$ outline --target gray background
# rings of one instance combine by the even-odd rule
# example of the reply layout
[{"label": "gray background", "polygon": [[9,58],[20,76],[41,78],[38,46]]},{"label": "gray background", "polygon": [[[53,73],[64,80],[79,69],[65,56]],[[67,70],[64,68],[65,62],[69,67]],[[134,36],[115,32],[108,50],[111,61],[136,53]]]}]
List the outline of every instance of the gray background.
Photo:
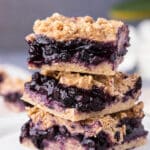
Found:
[{"label": "gray background", "polygon": [[100,16],[109,18],[109,12],[111,8],[114,4],[123,1],[127,1],[125,0],[0,0],[0,64],[12,64],[27,69],[27,55],[28,47],[24,39],[25,35],[26,35],[32,32],[32,27],[34,20],[47,17],[48,16],[55,12],[59,12],[65,15],[70,16],[80,16],[89,15],[95,17],[95,18]]},{"label": "gray background", "polygon": [[9,50],[14,51],[18,50],[19,51],[25,49],[26,44],[25,44],[24,40],[24,36],[32,31],[32,26],[35,19],[40,18],[46,18],[44,17],[49,16],[54,12],[59,12],[69,16],[78,16],[89,15],[95,17],[101,16],[106,18],[111,7],[111,6],[117,2],[122,1],[120,0],[0,0],[0,51],[4,51]]}]

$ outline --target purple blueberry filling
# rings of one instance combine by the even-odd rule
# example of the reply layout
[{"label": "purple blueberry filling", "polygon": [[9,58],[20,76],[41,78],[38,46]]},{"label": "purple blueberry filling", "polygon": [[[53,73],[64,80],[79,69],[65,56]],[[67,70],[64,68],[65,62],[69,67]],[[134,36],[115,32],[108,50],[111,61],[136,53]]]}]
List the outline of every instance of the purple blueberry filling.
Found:
[{"label": "purple blueberry filling", "polygon": [[[39,102],[40,102],[49,108],[53,108],[56,104],[62,107],[63,108],[76,108],[77,110],[82,112],[99,111],[103,109],[107,106],[112,104],[118,101],[121,101],[115,96],[113,96],[108,93],[104,92],[104,89],[99,87],[94,86],[90,89],[88,90],[80,88],[78,88],[74,86],[68,86],[58,83],[58,80],[51,77],[45,76],[42,75],[38,73],[34,73],[32,77],[32,81],[25,84],[25,90],[30,96],[34,100],[37,95],[38,99],[40,98]],[[127,95],[129,98],[129,96],[133,96],[133,92],[132,95]],[[125,98],[121,100],[125,101]]]},{"label": "purple blueberry filling", "polygon": [[141,122],[143,120],[140,118],[126,118],[122,119],[118,125],[119,126],[121,126],[125,124],[126,126],[126,135],[124,136],[125,142],[129,142],[131,140],[135,139],[140,136],[145,136],[149,133],[148,132],[144,130],[144,127]]},{"label": "purple blueberry filling", "polygon": [[21,107],[24,109],[25,106],[29,106],[27,107],[31,106],[31,105],[21,100],[22,94],[19,92],[15,92],[13,93],[9,93],[5,95],[4,96],[4,100],[7,102],[19,105]]},{"label": "purple blueberry filling", "polygon": [[53,126],[49,128],[46,130],[42,130],[38,129],[38,126],[36,126],[31,122],[33,121],[28,121],[22,128],[22,130],[20,138],[20,142],[22,143],[24,139],[25,138],[29,138],[37,148],[42,149],[46,146],[45,141],[45,140],[52,141],[58,141],[62,140],[62,143],[66,141],[64,140],[68,138],[73,138],[79,141],[82,145],[88,149],[90,148],[94,150],[98,150],[100,149],[104,150],[108,147],[112,146],[113,143],[112,142],[108,134],[103,131],[102,131],[96,135],[98,136],[92,137],[86,137],[82,134],[77,134],[71,135],[71,134],[67,129],[65,126]]},{"label": "purple blueberry filling", "polygon": [[129,97],[134,98],[135,97],[135,93],[137,93],[140,88],[141,90],[142,86],[142,79],[140,76],[135,83],[134,88],[131,89],[124,94],[126,95],[123,99],[124,102],[128,100]]},{"label": "purple blueberry filling", "polygon": [[36,35],[36,37],[34,41],[28,41],[29,47],[30,47],[29,52],[29,56],[28,60],[29,64],[33,64],[38,67],[44,64],[50,64],[57,62],[83,63],[85,66],[92,65],[97,65],[101,63],[102,62],[106,61],[114,64],[118,58],[123,57],[126,53],[127,52],[126,48],[128,45],[129,39],[126,37],[119,48],[117,41],[107,42],[99,42],[86,39],[78,38],[73,40],[65,41],[58,41],[54,40],[42,35]]},{"label": "purple blueberry filling", "polygon": [[[86,137],[82,134],[76,134],[72,135],[66,128],[65,126],[53,126],[45,130],[42,130],[38,129],[38,125],[34,125],[30,119],[22,128],[22,130],[20,138],[21,144],[25,138],[29,138],[37,148],[42,149],[45,147],[46,147],[45,140],[50,141],[56,141],[60,142],[61,138],[62,139],[62,143],[66,141],[64,140],[70,138],[74,138],[77,140],[88,150],[106,150],[111,147],[117,144],[115,143],[113,143],[107,133],[103,131],[100,131],[96,136],[92,137]],[[128,142],[131,140],[133,140],[139,137],[142,137],[147,135],[147,133],[144,129],[141,123],[141,120],[135,118],[129,119],[131,118],[126,118],[120,122],[120,126],[125,124],[127,127],[127,133],[124,137],[125,140],[122,142]],[[114,137],[118,142],[120,139],[120,132],[116,132],[116,133]]]}]

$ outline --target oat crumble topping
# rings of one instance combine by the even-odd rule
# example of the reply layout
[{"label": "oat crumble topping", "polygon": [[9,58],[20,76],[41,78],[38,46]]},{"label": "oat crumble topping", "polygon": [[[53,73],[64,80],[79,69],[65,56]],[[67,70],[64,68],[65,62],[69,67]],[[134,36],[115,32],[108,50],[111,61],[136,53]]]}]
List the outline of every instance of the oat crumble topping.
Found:
[{"label": "oat crumble topping", "polygon": [[[36,20],[33,27],[33,30],[35,34],[40,34],[48,36],[48,37],[56,39],[62,41],[62,40],[66,40],[78,38],[85,38],[94,40],[99,41],[112,41],[116,40],[116,38],[119,28],[120,28],[124,25],[123,22],[119,21],[111,20],[107,20],[103,18],[97,18],[97,20],[95,20],[91,17],[90,16],[80,17],[67,17],[62,15],[58,13],[54,13],[53,15],[43,20]],[[31,40],[33,39],[33,35],[32,34],[28,36],[27,37],[28,41],[29,39]]]},{"label": "oat crumble topping", "polygon": [[48,74],[49,76],[53,77],[58,80],[60,84],[64,84],[68,86],[75,86],[79,88],[88,89],[92,88],[93,84],[94,86],[105,88],[103,89],[109,92],[114,94],[123,93],[127,92],[131,87],[132,89],[137,80],[140,76],[137,74],[128,75],[118,72],[114,75],[113,76],[97,75],[84,75],[77,73],[58,72],[57,72],[52,72]]}]

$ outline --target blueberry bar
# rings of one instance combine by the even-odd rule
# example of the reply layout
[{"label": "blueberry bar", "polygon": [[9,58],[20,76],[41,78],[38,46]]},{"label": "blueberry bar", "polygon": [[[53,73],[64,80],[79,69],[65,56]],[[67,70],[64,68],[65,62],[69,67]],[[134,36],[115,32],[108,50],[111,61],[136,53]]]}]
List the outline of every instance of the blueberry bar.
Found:
[{"label": "blueberry bar", "polygon": [[40,69],[44,72],[54,71],[77,72],[83,73],[98,74],[105,74],[110,75],[114,74],[114,71],[121,62],[123,58],[127,51],[127,47],[129,46],[129,33],[127,25],[120,21],[108,20],[101,18],[99,18],[96,20],[88,16],[82,17],[66,17],[57,13],[56,13],[49,17],[43,20],[39,20],[35,21],[33,28],[33,33],[29,34],[26,38],[26,40],[29,45],[29,51],[28,64],[30,69]]},{"label": "blueberry bar", "polygon": [[73,121],[86,120],[84,119],[90,118],[94,116],[101,116],[128,109],[132,107],[138,99],[141,92],[141,78],[138,74],[129,75],[123,74],[119,72],[112,76],[97,75],[93,75],[73,73],[54,72],[50,73],[46,76],[39,73],[34,73],[30,82],[25,83],[24,93],[22,98],[24,101],[33,105],[37,105],[40,108],[50,113],[60,117],[66,119]]},{"label": "blueberry bar", "polygon": [[23,91],[25,80],[23,80],[19,78],[15,78],[10,76],[5,70],[1,69],[0,70],[0,97],[1,95],[4,99],[4,102],[9,109],[15,112],[19,112],[24,111],[26,105],[29,106],[29,104],[26,104],[28,103],[22,101],[21,98],[23,94]]},{"label": "blueberry bar", "polygon": [[87,120],[77,122],[73,122],[62,119],[54,116],[36,107],[29,109],[28,112],[30,119],[27,123],[24,124],[21,131],[20,142],[24,145],[31,148],[35,149],[46,150],[72,150],[76,149],[81,150],[109,150],[107,149],[120,150],[118,149],[124,150],[134,148],[144,144],[146,140],[147,132],[144,128],[141,122],[144,115],[143,110],[142,112],[143,107],[143,103],[141,102],[129,110],[125,111],[99,118],[91,118]]}]

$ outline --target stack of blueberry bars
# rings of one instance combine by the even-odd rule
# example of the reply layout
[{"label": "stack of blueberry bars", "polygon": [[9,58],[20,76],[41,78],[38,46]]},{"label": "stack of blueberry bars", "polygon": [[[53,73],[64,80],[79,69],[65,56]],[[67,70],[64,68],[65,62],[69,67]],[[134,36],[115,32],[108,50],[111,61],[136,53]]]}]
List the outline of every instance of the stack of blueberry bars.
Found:
[{"label": "stack of blueberry bars", "polygon": [[119,150],[125,150],[134,148],[142,145],[146,142],[146,138],[148,133],[144,128],[142,124],[142,120],[144,116],[143,107],[143,102],[137,102],[141,92],[142,81],[140,76],[136,74],[130,75],[115,71],[120,63],[121,63],[129,45],[129,33],[127,25],[120,21],[108,20],[99,17],[96,21],[92,18],[88,16],[82,17],[67,17],[56,13],[49,17],[43,20],[36,20],[33,27],[33,33],[27,36],[26,40],[29,46],[28,68],[35,70],[37,69],[41,71],[33,73],[31,81],[25,83],[24,91],[22,99],[34,107],[27,108],[27,112],[30,119],[23,126],[21,130],[20,141],[21,143],[31,149],[50,150]]}]

